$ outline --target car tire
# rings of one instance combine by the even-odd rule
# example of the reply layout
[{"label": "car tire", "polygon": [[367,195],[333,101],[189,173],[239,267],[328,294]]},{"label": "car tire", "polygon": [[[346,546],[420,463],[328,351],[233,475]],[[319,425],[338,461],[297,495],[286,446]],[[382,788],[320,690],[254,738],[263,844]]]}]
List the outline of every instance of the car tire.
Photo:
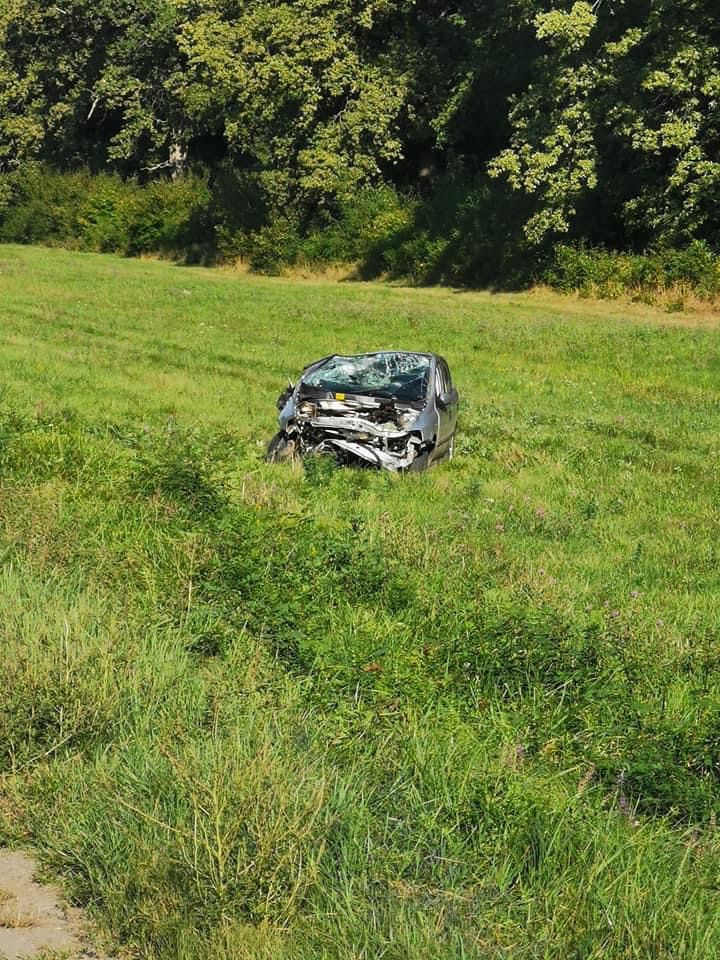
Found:
[{"label": "car tire", "polygon": [[280,430],[271,440],[268,445],[265,458],[267,462],[276,463],[291,460],[295,457],[296,444],[294,440],[288,439],[284,433]]},{"label": "car tire", "polygon": [[422,451],[415,459],[407,468],[408,472],[414,473],[423,472],[429,468],[431,462],[429,451]]}]

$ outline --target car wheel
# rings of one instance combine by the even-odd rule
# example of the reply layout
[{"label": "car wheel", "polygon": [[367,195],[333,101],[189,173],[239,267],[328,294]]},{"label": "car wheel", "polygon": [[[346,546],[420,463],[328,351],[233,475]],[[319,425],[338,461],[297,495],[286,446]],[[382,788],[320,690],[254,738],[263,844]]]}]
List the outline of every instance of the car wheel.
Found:
[{"label": "car wheel", "polygon": [[281,430],[273,437],[268,445],[265,459],[269,462],[282,462],[294,459],[296,449],[296,444],[295,440],[287,438]]},{"label": "car wheel", "polygon": [[428,451],[422,451],[407,468],[408,472],[422,472],[428,469],[430,465],[430,455]]}]

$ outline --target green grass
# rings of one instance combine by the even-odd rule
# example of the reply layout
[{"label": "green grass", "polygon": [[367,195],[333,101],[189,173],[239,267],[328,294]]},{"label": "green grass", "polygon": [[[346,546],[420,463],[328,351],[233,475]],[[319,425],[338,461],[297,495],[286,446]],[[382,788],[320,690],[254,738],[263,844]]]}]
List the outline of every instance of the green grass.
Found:
[{"label": "green grass", "polygon": [[[115,943],[141,957],[291,960],[369,958],[707,958],[720,952],[718,800],[720,752],[718,501],[720,339],[713,317],[672,318],[639,305],[597,304],[535,294],[497,296],[352,283],[300,282],[38,249],[0,249],[0,550],[0,653],[5,670],[0,711],[0,842],[33,845]],[[441,351],[449,360],[463,401],[456,459],[422,476],[268,466],[262,459],[283,381],[319,355],[385,347]]]}]

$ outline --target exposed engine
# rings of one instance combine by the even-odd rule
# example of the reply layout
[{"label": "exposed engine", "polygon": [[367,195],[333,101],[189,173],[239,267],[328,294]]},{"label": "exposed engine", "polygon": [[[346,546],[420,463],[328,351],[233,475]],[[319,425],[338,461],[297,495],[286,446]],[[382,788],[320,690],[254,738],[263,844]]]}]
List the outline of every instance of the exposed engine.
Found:
[{"label": "exposed engine", "polygon": [[418,415],[418,409],[380,398],[354,396],[343,398],[301,399],[296,408],[294,424],[288,426],[288,436],[294,440],[301,455],[312,453],[330,453],[343,463],[358,463],[393,470],[407,470],[423,450],[422,439],[410,430]]}]

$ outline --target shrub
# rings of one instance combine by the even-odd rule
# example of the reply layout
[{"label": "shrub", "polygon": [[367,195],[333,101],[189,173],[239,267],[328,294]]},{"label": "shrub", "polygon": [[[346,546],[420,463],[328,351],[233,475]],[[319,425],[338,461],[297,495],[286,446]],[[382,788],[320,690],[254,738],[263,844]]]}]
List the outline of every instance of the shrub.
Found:
[{"label": "shrub", "polygon": [[77,223],[80,241],[83,248],[100,252],[127,252],[129,244],[129,233],[133,217],[133,210],[139,189],[134,183],[126,182],[115,176],[98,175],[87,182],[90,188],[80,204]]},{"label": "shrub", "polygon": [[79,214],[93,183],[92,179],[87,173],[59,174],[35,163],[21,168],[4,178],[4,191],[8,199],[0,221],[0,241],[7,242],[58,244],[81,249]]},{"label": "shrub", "polygon": [[683,249],[662,249],[642,254],[631,254],[580,245],[559,244],[555,249],[553,261],[541,278],[550,286],[563,292],[576,292],[586,296],[592,295],[608,298],[629,295],[641,300],[658,293],[679,289],[684,292],[691,292],[705,299],[714,299],[720,292],[720,259],[703,241],[695,241]]},{"label": "shrub", "polygon": [[84,250],[132,255],[159,253],[199,262],[246,260],[255,272],[274,274],[301,261],[314,265],[355,263],[364,278],[387,276],[416,283],[447,283],[503,289],[525,287],[539,280],[560,291],[609,298],[625,296],[651,303],[658,294],[670,295],[667,310],[682,310],[688,293],[712,301],[720,292],[720,259],[704,241],[696,241],[681,249],[664,248],[636,254],[566,243],[540,249],[528,246],[521,228],[527,213],[525,199],[484,177],[449,172],[437,180],[431,193],[422,198],[405,194],[387,184],[363,188],[331,209],[301,211],[292,207],[273,211],[260,177],[222,162],[210,175],[192,172],[175,180],[158,180],[142,185],[114,174],[91,175],[88,171],[58,172],[39,164],[28,164],[0,178],[0,242],[42,243]]},{"label": "shrub", "polygon": [[133,192],[127,245],[124,252],[133,255],[149,252],[188,254],[212,242],[212,230],[206,215],[211,195],[206,181],[203,177],[189,175],[174,181],[157,181]]},{"label": "shrub", "polygon": [[0,241],[57,245],[86,251],[113,252],[134,255],[147,252],[157,252],[193,255],[199,247],[206,250],[213,241],[213,229],[206,212],[210,204],[211,195],[205,177],[191,175],[172,181],[159,181],[143,186],[132,180],[126,181],[116,175],[104,174],[92,176],[86,171],[59,173],[32,163],[4,177],[1,188],[6,201],[0,208]]},{"label": "shrub", "polygon": [[246,247],[248,260],[252,269],[260,273],[277,274],[283,265],[292,265],[297,261],[300,247],[300,240],[296,223],[289,217],[280,217],[270,224],[250,234],[247,238]]},{"label": "shrub", "polygon": [[411,223],[414,206],[412,201],[402,197],[390,186],[385,185],[375,188],[368,187],[362,190],[351,201],[343,200],[333,214],[327,214],[322,221],[311,229],[301,245],[301,256],[310,263],[338,263],[359,262],[368,257],[375,246],[384,243],[399,231],[406,230]]}]

